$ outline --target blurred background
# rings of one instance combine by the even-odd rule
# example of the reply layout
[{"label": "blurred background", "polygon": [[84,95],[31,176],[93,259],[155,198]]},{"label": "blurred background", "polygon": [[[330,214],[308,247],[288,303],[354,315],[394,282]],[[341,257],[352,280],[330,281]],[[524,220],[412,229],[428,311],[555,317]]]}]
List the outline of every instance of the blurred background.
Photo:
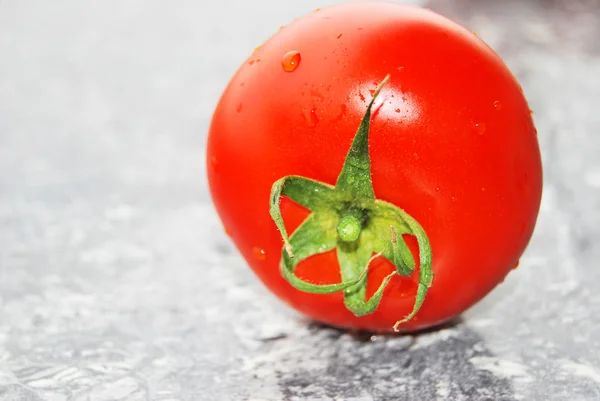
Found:
[{"label": "blurred background", "polygon": [[448,0],[412,1],[450,17],[475,32],[502,56],[522,85],[534,114],[545,166],[543,202],[536,233],[518,269],[501,286],[468,313],[458,325],[415,336],[394,337],[358,336],[315,325],[281,305],[254,277],[223,232],[209,198],[204,169],[205,140],[212,111],[231,76],[253,49],[294,18],[335,2],[323,0],[281,1],[104,0],[0,0],[0,400],[413,400],[600,400],[600,269],[600,158],[600,1],[594,0]]}]

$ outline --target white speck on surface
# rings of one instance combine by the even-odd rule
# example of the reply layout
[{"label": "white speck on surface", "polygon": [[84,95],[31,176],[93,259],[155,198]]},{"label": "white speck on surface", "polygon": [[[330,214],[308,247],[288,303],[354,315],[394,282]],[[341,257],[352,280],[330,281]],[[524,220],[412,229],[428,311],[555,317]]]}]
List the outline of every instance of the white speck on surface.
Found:
[{"label": "white speck on surface", "polygon": [[110,220],[117,221],[122,221],[130,219],[134,215],[135,211],[130,205],[121,204],[105,211],[105,217]]},{"label": "white speck on surface", "polygon": [[448,329],[443,329],[429,333],[427,333],[417,337],[416,338],[411,348],[414,349],[426,348],[438,342],[442,342],[452,338],[456,337],[458,333],[454,329],[450,328]]},{"label": "white speck on surface", "polygon": [[438,398],[443,400],[447,399],[450,395],[450,384],[445,381],[441,381],[436,384],[436,395]]},{"label": "white speck on surface", "polygon": [[508,360],[504,360],[496,357],[478,356],[470,359],[470,362],[474,364],[479,369],[490,371],[497,376],[502,378],[513,379],[525,382],[531,382],[535,379],[529,374],[527,367],[522,364]]},{"label": "white speck on surface", "polygon": [[576,362],[571,360],[563,360],[559,362],[559,366],[568,374],[583,378],[589,379],[593,381],[598,384],[600,384],[600,369],[585,363]]},{"label": "white speck on surface", "polygon": [[600,168],[595,168],[585,173],[584,178],[584,180],[586,184],[595,188],[600,188]]},{"label": "white speck on surface", "polygon": [[492,326],[497,323],[496,322],[495,320],[486,318],[475,318],[469,320],[469,324],[471,327],[478,328],[483,328]]}]

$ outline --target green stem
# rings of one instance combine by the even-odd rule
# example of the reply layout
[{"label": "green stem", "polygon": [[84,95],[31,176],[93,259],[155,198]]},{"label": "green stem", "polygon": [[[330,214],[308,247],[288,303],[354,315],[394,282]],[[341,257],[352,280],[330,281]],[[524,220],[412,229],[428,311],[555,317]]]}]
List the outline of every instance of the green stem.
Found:
[{"label": "green stem", "polygon": [[[415,261],[402,236],[411,235],[416,238],[419,250],[419,283],[413,309],[407,316],[396,323],[393,328],[398,331],[401,324],[410,320],[418,313],[433,282],[432,264],[432,252],[427,235],[419,223],[405,211],[392,204],[376,199],[373,190],[368,142],[372,105],[390,76],[386,76],[375,91],[355,136],[335,186],[298,176],[286,176],[276,181],[272,187],[270,201],[270,214],[281,234],[284,244],[281,259],[281,271],[284,278],[295,288],[301,291],[320,294],[344,291],[344,305],[358,317],[374,312],[378,306],[385,290],[394,275],[411,276],[415,269]],[[310,257],[319,253],[328,252],[336,248],[342,279],[341,283],[322,285],[308,282],[296,276],[294,272],[298,264]],[[289,238],[280,209],[280,200],[283,195],[311,210],[311,214]],[[396,271],[384,278],[371,298],[366,299],[369,266],[372,260],[381,255],[394,264]]]},{"label": "green stem", "polygon": [[359,237],[362,230],[363,223],[361,213],[360,211],[350,211],[350,213],[345,214],[340,220],[337,226],[337,232],[341,240],[345,242],[351,242],[356,241]]}]

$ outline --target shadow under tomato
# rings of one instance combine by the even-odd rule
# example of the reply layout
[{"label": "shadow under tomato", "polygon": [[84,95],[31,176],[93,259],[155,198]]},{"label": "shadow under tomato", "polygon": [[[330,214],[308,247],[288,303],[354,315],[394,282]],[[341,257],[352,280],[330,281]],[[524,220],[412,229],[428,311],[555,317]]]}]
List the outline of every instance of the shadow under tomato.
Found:
[{"label": "shadow under tomato", "polygon": [[416,337],[423,334],[432,333],[442,330],[452,328],[462,323],[463,323],[463,318],[459,316],[451,320],[431,327],[407,333],[395,333],[385,332],[385,333],[363,330],[346,329],[315,321],[309,321],[308,324],[312,330],[330,330],[339,332],[340,336],[344,334],[348,334],[357,341],[362,342],[367,342],[372,341],[376,338],[387,338],[411,336]]},{"label": "shadow under tomato", "polygon": [[515,399],[511,383],[505,378],[496,376],[490,371],[479,369],[471,362],[472,358],[493,356],[478,333],[458,321],[440,327],[408,335],[375,335],[365,332],[351,332],[330,327],[317,323],[311,323],[309,327],[310,336],[303,337],[301,345],[297,343],[285,356],[285,369],[277,371],[278,386],[286,399],[321,399],[325,398],[346,399],[417,400],[454,399],[511,401]]}]

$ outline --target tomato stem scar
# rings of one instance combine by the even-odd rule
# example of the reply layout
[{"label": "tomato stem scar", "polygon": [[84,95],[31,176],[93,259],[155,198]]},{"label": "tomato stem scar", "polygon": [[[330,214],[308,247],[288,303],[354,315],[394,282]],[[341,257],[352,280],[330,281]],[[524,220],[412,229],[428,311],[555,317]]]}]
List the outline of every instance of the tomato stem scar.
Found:
[{"label": "tomato stem scar", "polygon": [[[418,246],[419,282],[412,311],[393,325],[394,330],[398,331],[401,324],[410,320],[418,313],[433,282],[432,261],[432,252],[428,237],[420,224],[406,212],[395,205],[376,198],[373,190],[368,142],[372,105],[389,79],[389,74],[378,85],[368,106],[334,186],[301,176],[286,176],[276,181],[272,186],[270,200],[270,214],[280,232],[284,243],[280,264],[282,276],[296,289],[307,292],[325,294],[343,291],[345,307],[357,316],[368,315],[377,309],[386,287],[395,275],[411,276],[416,268],[415,260],[402,235],[411,235],[416,238]],[[336,250],[342,281],[337,284],[314,284],[299,278],[294,272],[297,265],[310,256]],[[310,214],[290,237],[286,230],[280,208],[280,200],[283,195],[310,210]],[[381,256],[394,264],[396,270],[383,279],[375,293],[367,300],[366,295],[369,266],[374,259]]]},{"label": "tomato stem scar", "polygon": [[352,242],[357,240],[361,232],[362,228],[362,224],[358,217],[352,214],[350,214],[341,218],[337,226],[337,231],[339,236],[342,241],[348,242]]}]

